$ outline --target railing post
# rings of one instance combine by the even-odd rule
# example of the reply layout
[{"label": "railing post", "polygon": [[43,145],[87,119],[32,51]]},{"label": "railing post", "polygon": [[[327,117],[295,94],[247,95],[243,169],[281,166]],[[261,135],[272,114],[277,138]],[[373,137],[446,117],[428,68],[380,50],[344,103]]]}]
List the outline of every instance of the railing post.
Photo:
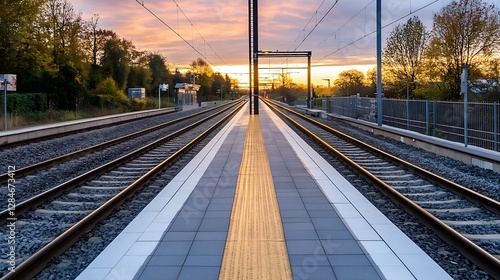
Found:
[{"label": "railing post", "polygon": [[437,108],[436,101],[433,101],[433,136],[436,136],[437,132],[437,125],[436,120]]},{"label": "railing post", "polygon": [[498,107],[497,102],[495,102],[493,103],[494,109],[494,150],[497,151],[498,151],[498,136],[499,132],[498,127],[498,118],[499,120],[498,113]]},{"label": "railing post", "polygon": [[426,135],[430,135],[430,104],[429,100],[426,100]]}]

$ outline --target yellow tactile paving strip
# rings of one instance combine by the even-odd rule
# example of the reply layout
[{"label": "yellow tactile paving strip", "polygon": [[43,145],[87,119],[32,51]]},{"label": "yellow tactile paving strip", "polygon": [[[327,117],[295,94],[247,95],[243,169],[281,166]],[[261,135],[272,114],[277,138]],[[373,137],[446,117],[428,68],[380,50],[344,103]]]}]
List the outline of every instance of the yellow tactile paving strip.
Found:
[{"label": "yellow tactile paving strip", "polygon": [[280,214],[268,159],[261,130],[259,116],[254,115],[250,118],[236,190],[228,233],[219,278],[220,280],[253,279],[257,280],[266,279],[292,279],[292,275],[286,247]]}]

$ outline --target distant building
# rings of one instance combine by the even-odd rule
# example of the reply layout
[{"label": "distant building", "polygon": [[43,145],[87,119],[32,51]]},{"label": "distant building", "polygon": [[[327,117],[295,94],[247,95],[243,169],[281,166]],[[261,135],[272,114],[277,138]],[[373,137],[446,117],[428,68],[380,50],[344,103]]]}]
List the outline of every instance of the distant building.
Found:
[{"label": "distant building", "polygon": [[175,85],[176,95],[176,99],[175,101],[178,107],[182,107],[184,105],[192,105],[197,103],[197,92],[200,88],[200,85],[193,84],[187,83],[178,83]]},{"label": "distant building", "polygon": [[128,97],[131,98],[144,98],[146,97],[145,92],[145,88],[128,88]]}]

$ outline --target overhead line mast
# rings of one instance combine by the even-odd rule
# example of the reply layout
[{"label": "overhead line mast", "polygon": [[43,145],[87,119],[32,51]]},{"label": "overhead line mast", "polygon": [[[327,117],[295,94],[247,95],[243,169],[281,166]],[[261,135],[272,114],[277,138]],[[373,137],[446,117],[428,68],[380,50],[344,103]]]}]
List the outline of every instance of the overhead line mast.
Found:
[{"label": "overhead line mast", "polygon": [[[258,115],[259,113],[258,101],[259,93],[259,82],[258,59],[258,0],[249,0],[249,82],[249,88],[250,114],[252,114],[252,97],[253,99],[253,114]],[[251,78],[253,73],[253,79]]]}]

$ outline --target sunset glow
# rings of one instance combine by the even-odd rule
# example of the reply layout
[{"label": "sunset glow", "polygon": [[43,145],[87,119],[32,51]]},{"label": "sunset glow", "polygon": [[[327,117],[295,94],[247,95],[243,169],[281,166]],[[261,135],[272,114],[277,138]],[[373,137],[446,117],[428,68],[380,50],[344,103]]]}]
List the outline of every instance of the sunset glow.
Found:
[{"label": "sunset glow", "polygon": [[[167,57],[167,63],[184,70],[194,59],[201,57],[200,53],[213,65],[216,72],[226,73],[243,84],[248,82],[248,29],[248,0],[216,0],[212,1],[194,0],[108,0],[104,1],[92,0],[71,0],[76,12],[81,12],[84,19],[89,19],[96,13],[100,18],[98,27],[115,31],[121,37],[130,40],[141,50],[160,53]],[[261,0],[259,4],[259,49],[264,50],[310,50],[313,54],[312,83],[316,85],[326,85],[325,77],[334,80],[340,71],[355,68],[364,72],[373,67],[376,61],[375,51],[375,34],[368,35],[375,30],[375,0],[340,1],[326,14],[336,1],[326,1],[320,8],[321,0],[304,0],[282,1]],[[439,1],[392,0],[383,2],[383,25],[396,22],[383,30],[384,38],[397,23],[403,23],[408,19],[407,15],[418,16],[430,31],[432,24],[432,14],[437,12],[450,1]],[[279,60],[270,62],[262,60],[261,65],[272,64],[276,67],[287,67],[291,65],[305,66],[305,61],[295,61]],[[299,83],[305,83],[306,78],[305,70],[289,70],[291,77]],[[162,20],[164,24],[143,7],[150,10]],[[183,37],[190,45],[181,39],[176,33]],[[429,7],[418,10],[433,2]]]}]

